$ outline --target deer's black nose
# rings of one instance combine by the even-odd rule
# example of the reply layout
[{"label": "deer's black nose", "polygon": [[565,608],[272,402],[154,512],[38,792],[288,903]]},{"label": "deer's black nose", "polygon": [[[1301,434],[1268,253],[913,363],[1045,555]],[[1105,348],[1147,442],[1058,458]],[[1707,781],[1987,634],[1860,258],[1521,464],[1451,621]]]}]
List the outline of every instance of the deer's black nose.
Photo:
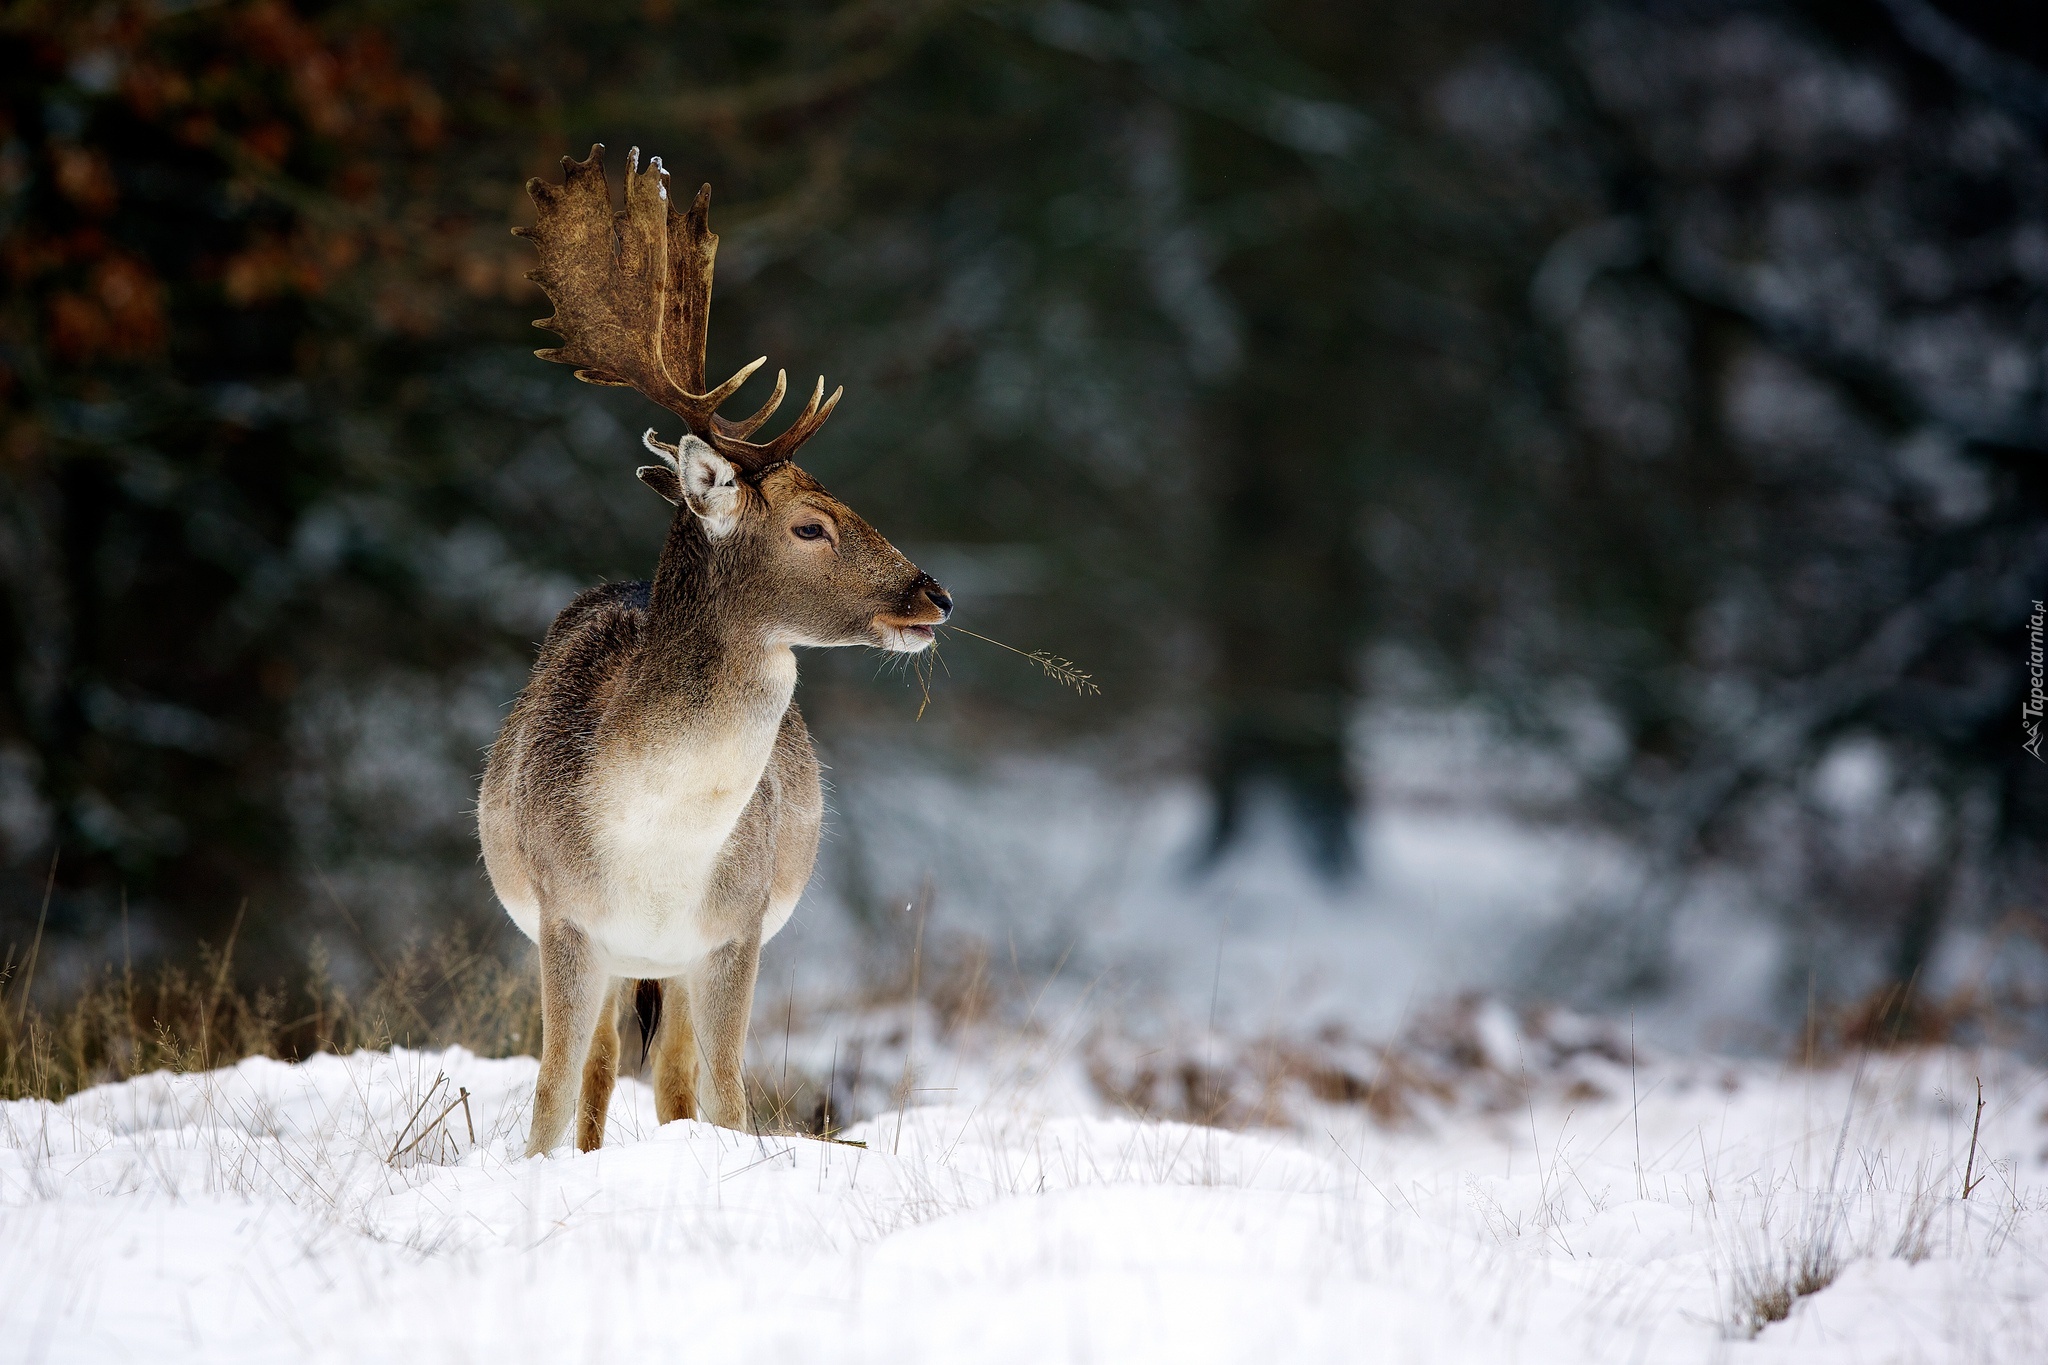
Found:
[{"label": "deer's black nose", "polygon": [[953,603],[952,596],[937,583],[927,578],[923,591],[925,596],[942,614],[942,619],[950,617]]}]

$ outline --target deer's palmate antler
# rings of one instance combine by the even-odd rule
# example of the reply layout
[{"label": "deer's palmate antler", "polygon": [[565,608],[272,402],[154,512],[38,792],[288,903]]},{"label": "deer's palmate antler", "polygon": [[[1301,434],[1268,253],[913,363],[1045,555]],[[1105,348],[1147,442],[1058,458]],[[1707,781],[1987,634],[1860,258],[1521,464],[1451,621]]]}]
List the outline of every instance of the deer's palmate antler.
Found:
[{"label": "deer's palmate antler", "polygon": [[820,376],[804,412],[779,436],[763,443],[748,440],[778,409],[787,389],[786,373],[779,370],[775,390],[760,410],[736,423],[717,411],[767,359],[759,357],[714,389],[705,389],[705,357],[717,238],[707,226],[711,185],[701,186],[687,214],[677,211],[670,197],[668,173],[657,156],[642,171],[637,147],[628,152],[624,210],[613,210],[601,143],[581,162],[564,157],[564,182],[559,187],[534,177],[526,187],[538,210],[538,224],[513,230],[536,243],[542,264],[527,275],[547,292],[556,314],[533,325],[560,333],[565,344],[535,352],[543,359],[576,366],[578,379],[597,384],[630,386],[683,419],[690,432],[752,477],[790,459],[828,419],[844,389],[825,397]]},{"label": "deer's palmate antler", "polygon": [[927,649],[952,606],[947,592],[791,459],[834,410],[820,382],[803,414],[775,440],[751,441],[786,392],[783,380],[759,413],[731,422],[717,410],[763,362],[708,388],[704,362],[716,237],[708,230],[708,186],[679,214],[659,160],[628,166],[624,211],[613,211],[599,147],[585,161],[566,161],[563,184],[528,183],[540,220],[523,232],[541,251],[535,278],[552,299],[561,346],[538,352],[591,382],[630,386],[683,419],[689,429],[672,446],[644,437],[662,460],[636,473],[675,508],[652,581],[592,587],[560,612],[490,754],[478,801],[479,832],[490,883],[516,925],[539,945],[543,1032],[527,1152],[547,1153],[571,1130],[584,1151],[601,1144],[620,1051],[616,1017],[624,1000],[635,1003],[654,1074],[656,1115],[663,1122],[702,1115],[731,1128],[749,1123],[742,1064],[761,944],[787,922],[812,872],[823,810],[819,767],[794,697],[797,648],[863,645],[912,654]]}]

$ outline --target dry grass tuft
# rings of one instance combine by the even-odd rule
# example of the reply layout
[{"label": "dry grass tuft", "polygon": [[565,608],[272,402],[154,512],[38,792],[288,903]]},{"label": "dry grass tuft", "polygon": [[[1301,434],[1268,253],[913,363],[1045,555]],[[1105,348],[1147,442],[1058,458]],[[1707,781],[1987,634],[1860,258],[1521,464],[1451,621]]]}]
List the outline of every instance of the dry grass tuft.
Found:
[{"label": "dry grass tuft", "polygon": [[[254,987],[236,978],[233,937],[221,948],[201,944],[189,960],[130,970],[112,966],[59,998],[29,992],[34,980],[24,960],[0,958],[0,1099],[37,1098],[56,1101],[87,1087],[163,1070],[197,1073],[257,1055],[292,1061],[321,1052],[460,1046],[487,1057],[538,1053],[541,1036],[538,978],[530,946],[501,940],[489,947],[461,928],[408,944],[395,957],[378,960],[369,983],[350,989],[337,980],[317,942],[296,980]],[[809,1013],[791,1002],[761,1002],[756,1014],[757,1054],[747,1080],[755,1128],[764,1133],[827,1135],[870,1115],[891,1099],[895,1071],[864,1054],[900,1055],[913,1040],[898,1036],[918,1016],[934,1022],[941,1040],[988,1022],[1016,1003],[1026,984],[1006,963],[998,971],[985,941],[934,932],[864,965],[861,987],[839,1006],[876,1021],[898,1020],[874,1039],[852,1038],[833,1075],[792,1068],[771,1035],[785,1031],[784,1012]],[[629,1042],[623,1075],[643,1070],[636,1042]]]},{"label": "dry grass tuft", "polygon": [[1916,991],[1888,984],[1843,1007],[1824,1023],[1820,1039],[1821,1056],[1815,1060],[1827,1060],[1865,1049],[1884,1050],[1936,1046],[1956,1041],[1960,1035],[1980,1029],[1987,1016],[1987,1005],[1974,992],[1964,991],[1943,1000],[1931,1000]]},{"label": "dry grass tuft", "polygon": [[1766,1325],[1786,1319],[1798,1297],[1784,1265],[1773,1263],[1738,1267],[1733,1276],[1733,1312],[1731,1325],[1733,1334],[1745,1338],[1755,1337]]},{"label": "dry grass tuft", "polygon": [[1816,1293],[1835,1282],[1844,1261],[1835,1244],[1831,1229],[1815,1224],[1800,1244],[1777,1255],[1735,1260],[1730,1267],[1730,1336],[1751,1339],[1771,1323],[1787,1319],[1798,1300]]},{"label": "dry grass tuft", "polygon": [[1517,1013],[1498,1001],[1467,995],[1418,1016],[1393,1040],[1378,1044],[1330,1026],[1311,1036],[1270,1036],[1246,1040],[1202,1034],[1147,1048],[1111,1032],[1099,1032],[1090,1042],[1087,1073],[1099,1093],[1132,1115],[1232,1128],[1282,1126],[1300,1119],[1303,1104],[1362,1106],[1382,1127],[1423,1127],[1452,1108],[1506,1113],[1525,1106],[1533,1089],[1552,1090],[1574,1102],[1627,1092],[1628,1038],[1616,1026],[1541,1006]]},{"label": "dry grass tuft", "polygon": [[470,935],[458,929],[407,946],[364,991],[353,995],[334,980],[316,943],[298,984],[247,987],[234,980],[233,937],[220,949],[203,944],[192,963],[166,963],[145,971],[110,967],[59,1002],[44,1005],[30,996],[31,977],[13,961],[0,966],[0,1098],[57,1100],[90,1086],[162,1070],[202,1071],[255,1055],[294,1060],[319,1052],[347,1053],[362,1048],[464,1046],[483,1056],[502,1056],[531,1051],[541,1035],[537,978],[530,964],[476,946]]}]

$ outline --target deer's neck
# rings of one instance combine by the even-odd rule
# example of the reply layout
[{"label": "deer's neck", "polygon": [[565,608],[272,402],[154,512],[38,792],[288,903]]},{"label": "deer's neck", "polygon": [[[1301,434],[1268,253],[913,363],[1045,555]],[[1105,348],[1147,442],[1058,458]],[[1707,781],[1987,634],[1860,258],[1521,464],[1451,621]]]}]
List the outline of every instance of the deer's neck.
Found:
[{"label": "deer's neck", "polygon": [[679,508],[670,528],[650,590],[647,631],[641,654],[642,699],[696,731],[775,730],[789,704],[796,678],[794,655],[786,644],[772,643],[750,606],[750,588],[737,545],[713,545],[696,517]]}]

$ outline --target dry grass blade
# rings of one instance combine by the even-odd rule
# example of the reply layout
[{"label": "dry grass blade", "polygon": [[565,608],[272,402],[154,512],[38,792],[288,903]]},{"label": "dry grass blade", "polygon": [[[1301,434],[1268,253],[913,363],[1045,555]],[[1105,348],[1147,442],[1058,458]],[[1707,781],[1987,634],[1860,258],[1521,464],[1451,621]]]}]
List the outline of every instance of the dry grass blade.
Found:
[{"label": "dry grass blade", "polygon": [[[926,663],[924,657],[915,657],[911,666],[920,686],[921,697],[915,720],[921,720],[931,701],[930,685],[934,671],[934,665]],[[935,639],[929,658],[935,661],[937,657],[938,643]]]},{"label": "dry grass blade", "polygon": [[1100,695],[1100,690],[1090,675],[1071,661],[1043,650],[1026,651],[958,626],[947,626],[943,629],[956,632],[995,646],[1033,662],[1050,678],[1064,686],[1071,687],[1079,695]]},{"label": "dry grass blade", "polygon": [[1985,1103],[1981,1078],[1976,1078],[1977,1095],[1968,1158],[1964,1175],[1961,1198],[1967,1201],[1985,1176],[1977,1176],[1973,1178]]},{"label": "dry grass blade", "polygon": [[18,1028],[26,1021],[31,992],[43,936],[47,921],[61,849],[54,849],[41,904],[36,929],[24,970],[20,992],[21,1000],[17,1023]]},{"label": "dry grass blade", "polygon": [[[467,1109],[467,1093],[465,1089],[458,1098],[449,1102],[437,1116],[422,1128],[404,1148],[395,1151],[387,1160],[387,1164],[395,1164],[397,1159],[413,1151],[451,1115],[458,1106]],[[471,1141],[474,1146],[473,1125],[471,1131]]]},{"label": "dry grass blade", "polygon": [[[448,1079],[445,1074],[437,1074],[436,1079],[416,1105],[404,1126],[394,1140],[392,1150],[386,1159],[386,1164],[392,1164],[401,1153],[400,1144],[412,1130],[414,1124],[441,1087]],[[426,1130],[422,1130],[423,1137]]]}]

